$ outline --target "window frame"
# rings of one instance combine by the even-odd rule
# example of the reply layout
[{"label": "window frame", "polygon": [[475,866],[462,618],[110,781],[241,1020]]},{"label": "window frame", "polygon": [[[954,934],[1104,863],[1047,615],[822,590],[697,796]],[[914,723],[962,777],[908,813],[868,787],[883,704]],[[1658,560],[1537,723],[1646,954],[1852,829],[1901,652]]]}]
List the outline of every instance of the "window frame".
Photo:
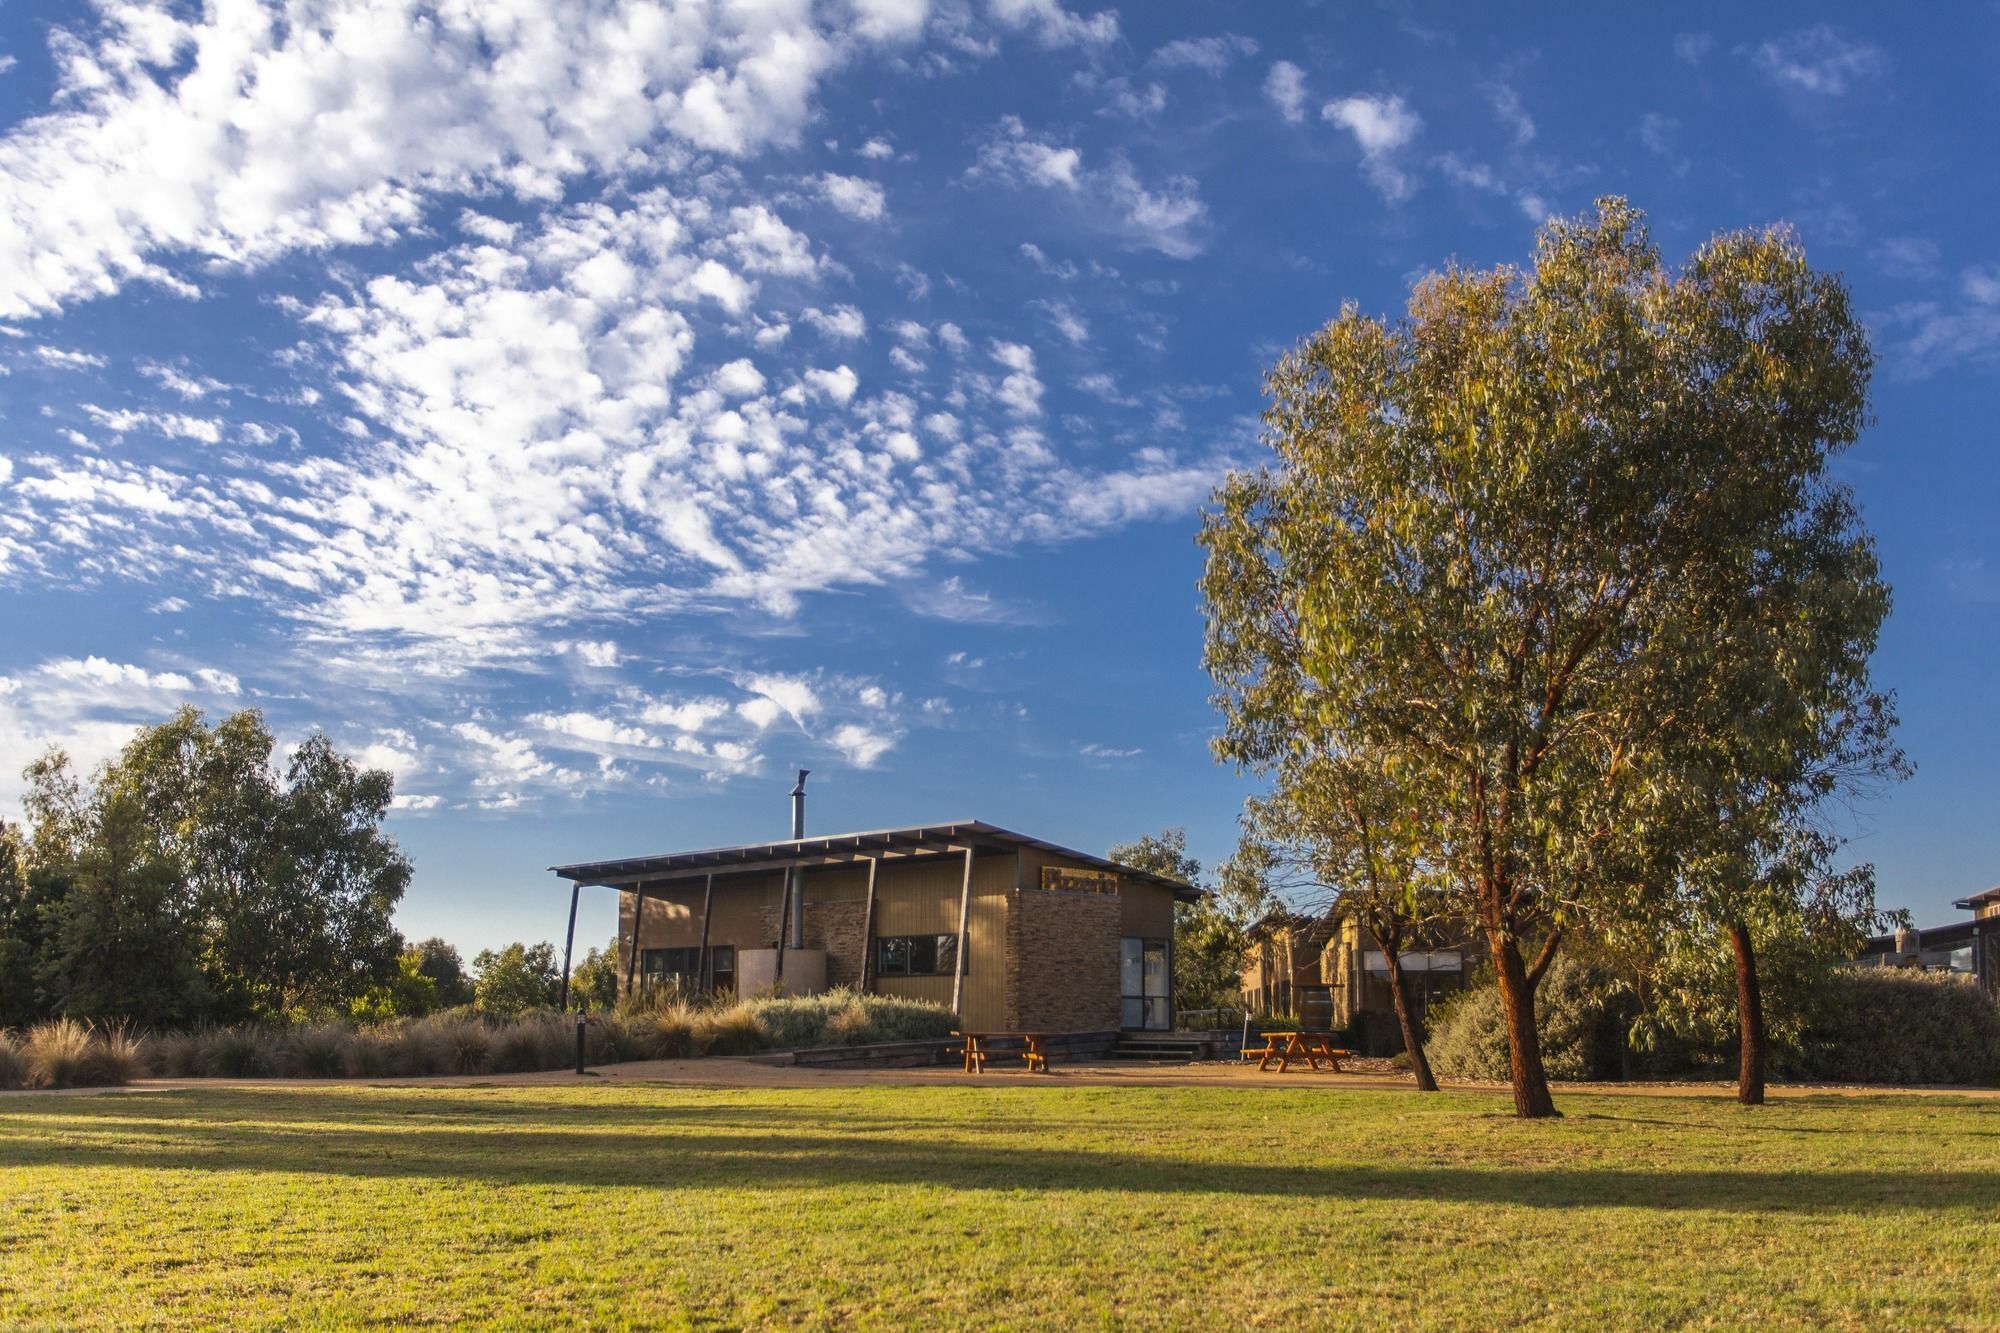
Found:
[{"label": "window frame", "polygon": [[[947,977],[957,975],[958,936],[954,931],[922,934],[874,937],[875,965],[874,975],[877,979],[898,978]],[[931,970],[917,970],[918,948],[928,946],[931,956]],[[905,954],[901,969],[891,968],[889,955],[892,946],[902,946]]]}]

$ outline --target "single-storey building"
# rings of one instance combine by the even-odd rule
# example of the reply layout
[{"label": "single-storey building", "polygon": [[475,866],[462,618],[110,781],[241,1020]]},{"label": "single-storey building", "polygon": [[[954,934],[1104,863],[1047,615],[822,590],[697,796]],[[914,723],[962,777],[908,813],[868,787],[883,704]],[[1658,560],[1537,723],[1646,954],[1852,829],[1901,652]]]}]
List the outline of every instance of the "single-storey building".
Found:
[{"label": "single-storey building", "polygon": [[976,820],[560,865],[553,872],[572,882],[571,937],[578,889],[602,885],[620,893],[620,991],[672,983],[691,993],[752,993],[776,986],[791,994],[837,987],[930,1000],[950,1007],[968,1030],[1070,1032],[1171,1029],[1175,903],[1197,901],[1201,892],[1179,881]]}]

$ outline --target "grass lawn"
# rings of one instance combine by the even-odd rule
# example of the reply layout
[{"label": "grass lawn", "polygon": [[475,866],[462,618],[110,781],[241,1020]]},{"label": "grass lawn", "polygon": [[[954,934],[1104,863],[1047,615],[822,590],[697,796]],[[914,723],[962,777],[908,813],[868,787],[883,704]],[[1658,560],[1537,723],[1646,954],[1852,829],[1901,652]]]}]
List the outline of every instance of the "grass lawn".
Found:
[{"label": "grass lawn", "polygon": [[0,1324],[57,1327],[461,1322],[663,1326],[1024,1324],[1193,1326],[1726,1324],[2000,1327],[2000,1103],[1944,1098],[1808,1098],[1747,1111],[1723,1100],[1564,1096],[1561,1122],[1518,1123],[1495,1096],[1301,1088],[1083,1088],[882,1086],[736,1091],[637,1086],[226,1089],[88,1098],[0,1094]]}]

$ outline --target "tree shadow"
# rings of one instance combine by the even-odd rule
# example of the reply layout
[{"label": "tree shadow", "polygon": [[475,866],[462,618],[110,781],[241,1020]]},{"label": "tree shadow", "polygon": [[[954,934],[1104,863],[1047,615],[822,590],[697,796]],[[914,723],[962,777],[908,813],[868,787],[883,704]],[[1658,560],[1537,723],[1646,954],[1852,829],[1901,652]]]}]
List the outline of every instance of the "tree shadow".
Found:
[{"label": "tree shadow", "polygon": [[[511,1185],[552,1184],[636,1188],[838,1188],[848,1186],[923,1186],[973,1190],[1134,1193],[1493,1204],[1534,1208],[1621,1207],[1775,1214],[1847,1214],[1907,1210],[2000,1209],[2000,1171],[1808,1168],[1775,1171],[1720,1167],[1653,1170],[1587,1165],[1466,1166],[1373,1161],[1197,1160],[1162,1152],[1046,1146],[1029,1141],[1048,1121],[1025,1118],[1008,1125],[956,1118],[886,1115],[845,1107],[597,1104],[593,1101],[430,1096],[417,1103],[395,1090],[339,1090],[225,1097],[169,1095],[65,1103],[53,1134],[49,1114],[0,1113],[0,1165],[293,1173],[354,1178],[421,1178]],[[1107,1142],[1130,1144],[1134,1137],[1092,1122]]]}]

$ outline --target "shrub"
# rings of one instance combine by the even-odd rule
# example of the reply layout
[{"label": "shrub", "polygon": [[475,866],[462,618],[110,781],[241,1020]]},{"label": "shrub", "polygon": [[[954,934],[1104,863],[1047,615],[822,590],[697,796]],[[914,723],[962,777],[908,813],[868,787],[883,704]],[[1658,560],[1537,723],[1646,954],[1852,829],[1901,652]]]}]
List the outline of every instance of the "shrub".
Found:
[{"label": "shrub", "polygon": [[254,1025],[209,1029],[200,1036],[199,1072],[205,1076],[242,1078],[278,1076],[282,1071],[281,1043],[268,1029]]},{"label": "shrub", "polygon": [[1828,1081],[1876,1083],[2000,1083],[2000,1006],[1966,977],[1883,968],[1857,968],[1836,970],[1808,1011],[1798,1048],[1774,1053],[1773,1070],[1786,1077]]},{"label": "shrub", "polygon": [[437,1059],[445,1073],[464,1075],[485,1073],[490,1070],[491,1034],[487,1024],[473,1020],[447,1019],[441,1021],[419,1020],[417,1026],[430,1026]]},{"label": "shrub", "polygon": [[378,1078],[388,1076],[392,1067],[391,1052],[382,1032],[378,1030],[352,1033],[344,1051],[344,1076],[352,1078]]},{"label": "shrub", "polygon": [[292,1076],[311,1078],[337,1078],[346,1076],[351,1064],[350,1047],[356,1040],[355,1032],[343,1024],[330,1022],[301,1027],[290,1034],[284,1061],[286,1073]]},{"label": "shrub", "polygon": [[[1622,1018],[1611,986],[1601,973],[1560,953],[1542,980],[1536,995],[1536,1017],[1546,1071],[1551,1078],[1569,1080],[1615,1077],[1618,1072]],[[1438,1077],[1502,1081],[1510,1077],[1509,1043],[1497,988],[1490,980],[1457,994],[1434,1012],[1426,1052]]]},{"label": "shrub", "polygon": [[697,1012],[690,1006],[683,1002],[645,1013],[637,1014],[630,1020],[649,1057],[657,1059],[680,1059],[695,1055]]},{"label": "shrub", "polygon": [[867,1007],[857,1001],[838,1010],[829,1017],[823,1030],[824,1041],[830,1045],[860,1045],[879,1040],[877,1027]]},{"label": "shrub", "polygon": [[956,1022],[948,1009],[934,1003],[901,997],[862,994],[846,987],[811,996],[766,995],[744,1001],[736,1007],[754,1016],[767,1034],[768,1044],[778,1049],[795,1049],[831,1045],[947,1037]]},{"label": "shrub", "polygon": [[534,1019],[521,1019],[502,1025],[494,1034],[491,1050],[491,1070],[496,1074],[533,1072],[545,1068],[544,1039],[540,1023]]},{"label": "shrub", "polygon": [[425,1076],[449,1073],[450,1053],[439,1035],[439,1018],[406,1021],[387,1030],[386,1042],[388,1073],[393,1076]]},{"label": "shrub", "polygon": [[78,1085],[79,1076],[87,1073],[86,1063],[93,1041],[92,1033],[84,1024],[66,1018],[40,1023],[28,1031],[25,1046],[28,1086],[45,1088],[62,1088]]},{"label": "shrub", "polygon": [[724,1056],[749,1054],[770,1047],[772,1043],[770,1034],[758,1012],[749,1005],[745,1004],[703,1012],[697,1022],[694,1046],[697,1054]]},{"label": "shrub", "polygon": [[901,997],[872,995],[856,997],[867,1014],[874,1034],[869,1040],[880,1041],[924,1040],[948,1037],[958,1022],[950,1010],[937,1003]]},{"label": "shrub", "polygon": [[152,1038],[147,1045],[147,1064],[156,1075],[177,1078],[198,1077],[204,1075],[203,1059],[207,1035],[205,1030],[174,1031]]},{"label": "shrub", "polygon": [[121,1023],[93,1031],[81,1065],[74,1075],[76,1086],[123,1086],[143,1070],[142,1042]]},{"label": "shrub", "polygon": [[0,1031],[0,1090],[21,1088],[27,1084],[29,1072],[29,1062],[25,1051],[8,1032]]}]

